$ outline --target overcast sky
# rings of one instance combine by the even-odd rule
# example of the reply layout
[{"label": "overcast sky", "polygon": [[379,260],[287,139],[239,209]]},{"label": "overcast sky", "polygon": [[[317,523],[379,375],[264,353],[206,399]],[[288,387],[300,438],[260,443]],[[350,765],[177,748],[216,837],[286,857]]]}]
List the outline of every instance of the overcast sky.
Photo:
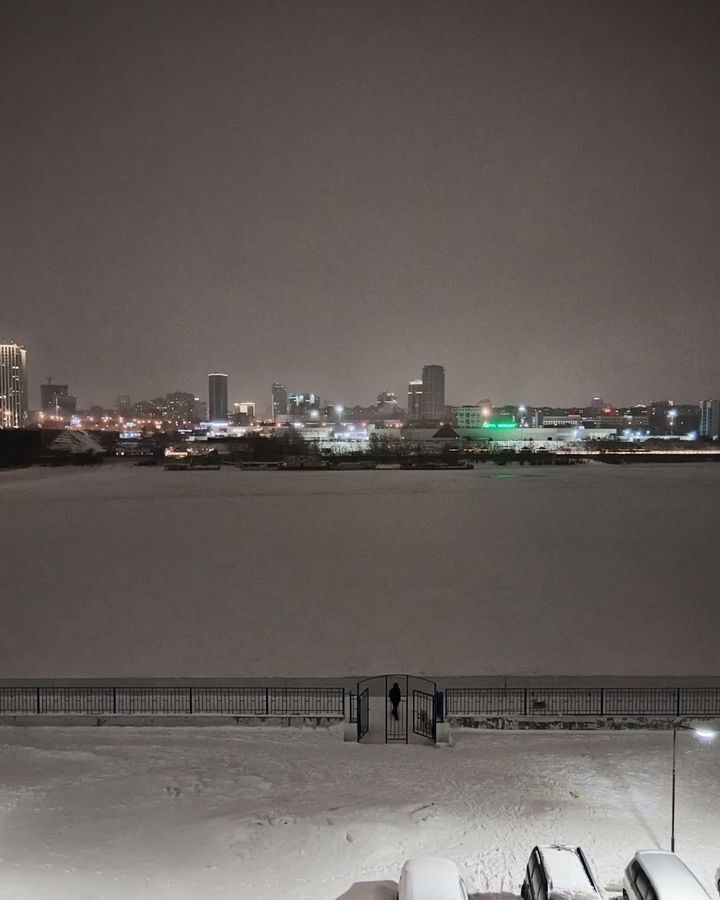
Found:
[{"label": "overcast sky", "polygon": [[267,403],[273,379],[335,401],[368,403],[382,388],[403,391],[425,362],[446,365],[448,402],[588,403],[595,393],[618,404],[662,397],[692,401],[720,394],[720,61],[720,2],[443,1],[439,2],[136,0],[0,2],[0,335],[28,346],[33,405],[45,375],[69,384],[82,403],[112,403],[117,392],[135,400],[181,389],[207,396],[207,372],[224,371],[230,375],[230,399]]}]

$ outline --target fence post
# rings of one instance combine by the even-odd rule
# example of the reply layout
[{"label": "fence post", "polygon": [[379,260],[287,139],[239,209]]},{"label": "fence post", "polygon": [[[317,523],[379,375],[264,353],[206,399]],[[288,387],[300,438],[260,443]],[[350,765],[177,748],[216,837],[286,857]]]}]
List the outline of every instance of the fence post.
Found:
[{"label": "fence post", "polygon": [[676,688],[676,714],[678,718],[681,713],[681,688]]},{"label": "fence post", "polygon": [[605,706],[604,701],[604,688],[600,688],[600,715],[604,715]]},{"label": "fence post", "polygon": [[265,710],[266,716],[269,716],[269,688],[265,687]]},{"label": "fence post", "polygon": [[524,690],[524,715],[527,716],[528,714],[528,690],[526,687]]},{"label": "fence post", "polygon": [[193,688],[189,686],[188,692],[189,690],[189,711],[192,716],[193,712]]},{"label": "fence post", "polygon": [[40,714],[41,709],[40,708],[40,689],[38,686],[36,689],[36,710],[37,714]]},{"label": "fence post", "polygon": [[117,706],[116,695],[117,690],[114,686],[112,690],[113,708],[113,714],[116,714],[117,710]]}]

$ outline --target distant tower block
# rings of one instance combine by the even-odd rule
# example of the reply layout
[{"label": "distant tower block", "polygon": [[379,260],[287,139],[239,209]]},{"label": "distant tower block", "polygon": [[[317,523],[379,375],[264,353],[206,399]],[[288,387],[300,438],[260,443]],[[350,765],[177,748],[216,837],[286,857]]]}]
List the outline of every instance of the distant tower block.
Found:
[{"label": "distant tower block", "polygon": [[409,382],[408,387],[408,402],[407,407],[408,419],[411,421],[420,421],[422,414],[422,406],[423,384],[422,380],[418,379]]},{"label": "distant tower block", "polygon": [[288,416],[288,392],[286,386],[280,383],[272,383],[272,396],[271,411],[272,419],[277,421],[279,416]]},{"label": "distant tower block", "polygon": [[27,395],[27,352],[25,348],[14,341],[0,342],[0,428],[21,428],[26,424],[28,404]]},{"label": "distant tower block", "polygon": [[423,369],[422,381],[423,385],[423,392],[421,406],[421,419],[426,422],[439,421],[443,419],[445,412],[445,368],[440,365],[425,365]]},{"label": "distant tower block", "polygon": [[208,375],[209,383],[209,408],[208,406],[209,420],[212,422],[227,422],[228,416],[228,376],[223,373],[212,373]]}]

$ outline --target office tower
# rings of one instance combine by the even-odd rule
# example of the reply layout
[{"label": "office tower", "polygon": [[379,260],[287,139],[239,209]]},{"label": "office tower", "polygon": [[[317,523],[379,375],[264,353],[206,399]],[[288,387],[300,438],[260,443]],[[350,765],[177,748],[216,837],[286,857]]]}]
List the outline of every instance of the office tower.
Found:
[{"label": "office tower", "polygon": [[41,398],[41,410],[46,413],[52,416],[61,417],[70,416],[76,411],[77,399],[75,396],[69,394],[69,385],[53,384],[49,377],[46,384],[41,384],[40,388]]},{"label": "office tower", "polygon": [[437,365],[425,365],[423,369],[422,377],[423,391],[421,405],[421,420],[428,422],[439,421],[444,418],[445,408],[445,371],[443,366]]},{"label": "office tower", "polygon": [[0,428],[19,428],[25,425],[27,417],[27,365],[25,348],[13,341],[0,342]]},{"label": "office tower", "polygon": [[673,400],[663,399],[651,400],[648,411],[649,427],[651,435],[665,435],[669,433],[670,425],[673,424],[674,415],[671,415],[674,405]]},{"label": "office tower", "polygon": [[320,398],[312,392],[302,393],[290,392],[288,396],[288,414],[294,419],[303,420],[311,418],[318,418],[321,404]]},{"label": "office tower", "polygon": [[420,421],[422,414],[422,406],[423,384],[422,380],[417,379],[409,382],[408,387],[408,396],[407,413],[409,421]]},{"label": "office tower", "polygon": [[277,420],[279,416],[286,416],[288,413],[288,393],[287,389],[283,384],[277,383],[273,383],[272,388],[272,395],[271,414],[273,420]]},{"label": "office tower", "polygon": [[165,417],[179,425],[187,424],[193,421],[193,411],[195,400],[193,393],[179,392],[169,392],[163,402],[163,407],[165,411]]},{"label": "office tower", "polygon": [[116,396],[115,407],[118,412],[128,412],[132,410],[132,406],[131,399],[130,395],[124,394],[120,394]]},{"label": "office tower", "polygon": [[191,409],[191,421],[194,423],[206,422],[208,418],[207,411],[207,403],[199,398],[198,397],[194,397]]},{"label": "office tower", "polygon": [[605,405],[603,399],[599,397],[593,397],[591,403],[591,409],[598,412],[602,410]]},{"label": "office tower", "polygon": [[256,405],[254,401],[241,401],[233,404],[233,410],[235,415],[242,415],[250,418],[254,418],[256,414]]},{"label": "office tower", "polygon": [[700,414],[699,429],[699,436],[716,440],[720,440],[720,400],[708,400],[700,402],[699,409]]},{"label": "office tower", "polygon": [[221,373],[212,373],[208,375],[209,381],[209,420],[212,422],[227,422],[228,416],[228,375]]}]

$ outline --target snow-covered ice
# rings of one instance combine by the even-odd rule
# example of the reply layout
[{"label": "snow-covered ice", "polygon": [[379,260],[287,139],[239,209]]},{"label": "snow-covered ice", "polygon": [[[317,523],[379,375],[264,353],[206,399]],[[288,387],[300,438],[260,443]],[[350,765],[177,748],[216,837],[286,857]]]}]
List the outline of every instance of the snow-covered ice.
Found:
[{"label": "snow-covered ice", "polygon": [[[529,853],[536,843],[580,844],[588,852],[601,885],[614,897],[620,893],[623,868],[638,848],[670,847],[671,734],[667,732],[454,732],[455,744],[441,747],[357,745],[343,742],[336,732],[295,729],[139,729],[107,728],[0,728],[0,895],[5,900],[195,900],[227,896],[243,900],[392,900],[403,860],[417,854],[438,854],[456,861],[470,890],[485,900],[517,897]],[[688,732],[678,735],[677,851],[712,891],[720,861],[720,828],[718,824],[720,745],[699,743]]]},{"label": "snow-covered ice", "polygon": [[247,472],[227,467],[218,472],[171,472],[111,463],[99,468],[0,472],[0,548],[2,566],[0,676],[362,676],[395,670],[433,675],[524,674],[702,676],[719,674],[720,606],[717,602],[717,499],[720,494],[720,464],[500,468],[490,464],[468,471]]}]

